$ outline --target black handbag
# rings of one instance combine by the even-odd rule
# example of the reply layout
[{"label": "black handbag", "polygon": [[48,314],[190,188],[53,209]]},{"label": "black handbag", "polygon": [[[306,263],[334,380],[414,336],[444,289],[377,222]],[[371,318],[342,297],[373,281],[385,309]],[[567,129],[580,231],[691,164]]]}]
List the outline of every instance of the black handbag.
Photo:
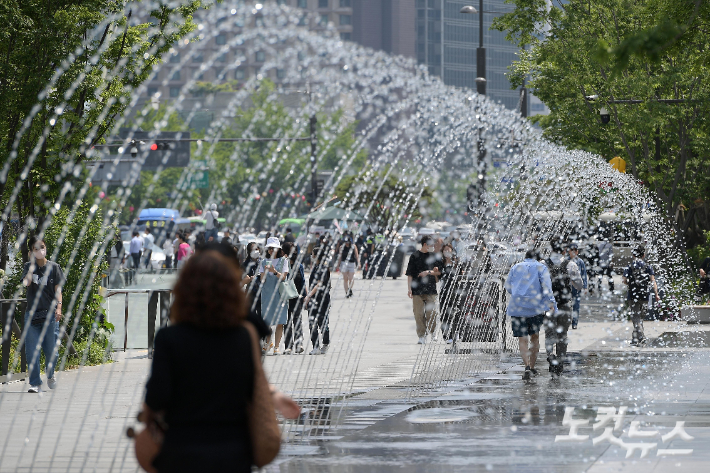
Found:
[{"label": "black handbag", "polygon": [[48,314],[48,310],[36,310],[33,314],[31,320],[31,325],[34,326],[43,325],[45,322]]}]

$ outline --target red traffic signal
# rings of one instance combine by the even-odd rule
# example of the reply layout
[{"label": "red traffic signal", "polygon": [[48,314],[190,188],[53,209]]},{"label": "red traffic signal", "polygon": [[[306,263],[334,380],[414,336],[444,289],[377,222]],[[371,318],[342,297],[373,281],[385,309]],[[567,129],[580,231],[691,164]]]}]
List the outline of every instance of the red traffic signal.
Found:
[{"label": "red traffic signal", "polygon": [[159,151],[171,149],[171,147],[169,143],[165,142],[156,142],[150,145],[150,150],[153,151]]},{"label": "red traffic signal", "polygon": [[155,143],[153,143],[150,147],[150,148],[152,151],[156,151],[158,149],[158,145]]}]

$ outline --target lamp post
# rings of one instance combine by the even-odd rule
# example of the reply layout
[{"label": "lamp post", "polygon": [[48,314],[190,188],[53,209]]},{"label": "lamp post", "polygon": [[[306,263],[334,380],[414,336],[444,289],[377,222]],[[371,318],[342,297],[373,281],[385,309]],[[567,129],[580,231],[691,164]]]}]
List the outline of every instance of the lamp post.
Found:
[{"label": "lamp post", "polygon": [[477,87],[477,92],[481,95],[486,95],[486,51],[483,45],[484,30],[483,5],[483,0],[479,0],[479,10],[477,10],[472,6],[465,6],[461,8],[460,13],[469,14],[474,14],[479,13],[479,46],[477,49],[477,76],[475,80]]}]

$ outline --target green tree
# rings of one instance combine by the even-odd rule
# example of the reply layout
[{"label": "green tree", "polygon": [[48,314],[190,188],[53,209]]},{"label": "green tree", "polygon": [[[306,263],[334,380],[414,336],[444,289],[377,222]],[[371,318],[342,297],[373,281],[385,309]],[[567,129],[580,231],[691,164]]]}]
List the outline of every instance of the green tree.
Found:
[{"label": "green tree", "polygon": [[357,212],[365,216],[370,223],[385,229],[399,228],[407,222],[413,222],[422,218],[422,209],[429,209],[434,203],[433,194],[429,187],[422,188],[409,186],[393,172],[385,170],[375,171],[371,169],[366,169],[360,173],[346,177],[338,185],[335,192],[343,202],[343,207],[351,207]]},{"label": "green tree", "polygon": [[[710,3],[693,0],[585,0],[555,1],[550,7],[545,0],[508,0],[516,6],[513,12],[497,18],[492,27],[508,32],[508,38],[528,48],[511,68],[511,84],[516,88],[527,76],[529,87],[552,111],[548,116],[536,116],[531,119],[540,124],[546,137],[561,144],[598,153],[608,159],[621,155],[628,163],[627,170],[655,191],[658,204],[681,233],[686,232],[692,243],[698,242],[703,229],[710,229],[710,172],[710,120],[710,87],[708,83]],[[610,123],[604,125],[599,117],[602,106],[610,113]]]},{"label": "green tree", "polygon": [[[35,220],[42,229],[50,207],[81,199],[79,188],[86,184],[78,178],[81,163],[91,157],[91,146],[101,142],[125,111],[136,88],[142,84],[167,51],[196,27],[192,20],[193,13],[205,3],[200,0],[158,3],[141,24],[136,24],[132,7],[146,8],[148,4],[117,0],[66,0],[49,2],[36,0],[7,0],[0,5],[0,151],[0,166],[5,166],[0,181],[0,202],[8,215],[11,211],[18,214],[21,228]],[[0,267],[5,267],[8,239],[3,237]],[[11,197],[17,191],[17,198]]]}]

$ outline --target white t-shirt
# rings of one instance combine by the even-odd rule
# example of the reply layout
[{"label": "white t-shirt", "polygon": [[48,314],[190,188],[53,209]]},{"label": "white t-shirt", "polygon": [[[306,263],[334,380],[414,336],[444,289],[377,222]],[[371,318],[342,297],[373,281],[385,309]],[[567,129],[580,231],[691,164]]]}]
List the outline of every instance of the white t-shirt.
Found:
[{"label": "white t-shirt", "polygon": [[149,233],[144,236],[143,241],[143,249],[152,251],[152,248],[154,243],[154,239],[155,239],[153,235]]},{"label": "white t-shirt", "polygon": [[219,216],[219,212],[215,211],[208,211],[206,215],[206,230],[210,230],[214,229],[215,225],[215,221]]},{"label": "white t-shirt", "polygon": [[279,273],[289,273],[289,262],[287,258],[283,257],[276,259],[262,259],[258,268],[257,269],[257,275],[261,275],[264,271],[265,265],[268,262],[272,264]]},{"label": "white t-shirt", "polygon": [[172,257],[174,253],[174,248],[173,244],[174,243],[167,239],[166,240],[163,245],[163,249],[166,255],[166,256],[170,256]]}]

